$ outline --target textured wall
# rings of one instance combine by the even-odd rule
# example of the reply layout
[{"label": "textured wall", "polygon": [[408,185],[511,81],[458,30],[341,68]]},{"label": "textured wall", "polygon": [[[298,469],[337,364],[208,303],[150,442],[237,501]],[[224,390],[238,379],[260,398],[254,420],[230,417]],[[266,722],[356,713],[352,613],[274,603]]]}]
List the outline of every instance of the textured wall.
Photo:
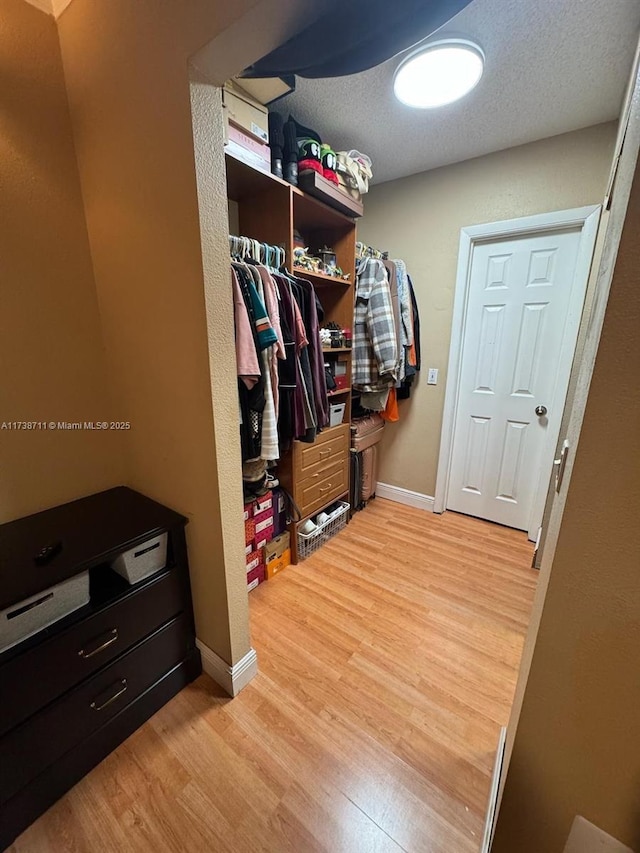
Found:
[{"label": "textured wall", "polygon": [[[20,0],[3,0],[0,16],[0,116],[0,376],[0,421],[61,421],[110,420],[119,413],[108,401],[105,356],[56,27],[53,18]],[[115,485],[123,480],[121,436],[112,432],[66,431],[0,431],[0,521],[6,521]]]},{"label": "textured wall", "polygon": [[132,429],[126,436],[129,483],[190,517],[187,533],[198,638],[229,663],[236,663],[250,648],[241,512],[241,479],[228,254],[220,106],[212,121],[210,138],[202,144],[219,150],[209,198],[219,199],[201,235],[211,272],[204,278],[189,83],[189,58],[194,56],[197,68],[218,84],[279,44],[323,7],[309,0],[244,0],[232,4],[205,0],[160,3],[151,0],[74,0],[59,19],[59,32],[110,376]]},{"label": "textured wall", "polygon": [[[119,400],[133,429],[126,435],[129,484],[190,517],[187,533],[197,629],[200,639],[231,664],[249,650],[246,592],[235,622],[231,624],[225,567],[213,415],[188,76],[188,56],[238,18],[252,3],[161,3],[144,0],[74,0],[59,20],[59,32],[109,368]],[[242,566],[235,565],[236,587]]]},{"label": "textured wall", "polygon": [[[611,123],[551,138],[374,187],[365,200],[365,214],[358,226],[358,238],[407,261],[420,307],[423,351],[423,371],[410,401],[401,403],[401,422],[386,426],[379,479],[383,482],[429,495],[434,495],[442,420],[460,231],[461,227],[602,202],[617,128]],[[439,367],[439,385],[426,385],[426,367]]]},{"label": "textured wall", "polygon": [[640,248],[640,170],[636,170],[588,399],[542,614],[504,790],[492,853],[561,853],[575,815],[581,815],[635,850],[640,850],[640,678],[638,674],[638,650],[640,646],[640,561],[636,537],[640,507],[640,463],[637,450],[640,431]]}]

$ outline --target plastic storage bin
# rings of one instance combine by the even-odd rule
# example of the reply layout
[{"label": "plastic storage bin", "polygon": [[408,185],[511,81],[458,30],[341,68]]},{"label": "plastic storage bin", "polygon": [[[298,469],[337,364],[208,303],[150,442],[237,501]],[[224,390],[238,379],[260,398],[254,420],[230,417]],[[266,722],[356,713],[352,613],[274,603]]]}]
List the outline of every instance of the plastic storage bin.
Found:
[{"label": "plastic storage bin", "polygon": [[344,402],[339,404],[331,404],[329,408],[330,408],[330,421],[329,426],[332,427],[339,425],[343,422],[344,413],[346,404]]},{"label": "plastic storage bin", "polygon": [[89,602],[90,597],[89,586],[89,572],[85,571],[17,603],[0,612],[0,652],[56,622]]},{"label": "plastic storage bin", "polygon": [[167,544],[168,534],[164,533],[139,545],[120,555],[112,564],[113,569],[131,584],[135,583],[164,568],[166,564]]}]

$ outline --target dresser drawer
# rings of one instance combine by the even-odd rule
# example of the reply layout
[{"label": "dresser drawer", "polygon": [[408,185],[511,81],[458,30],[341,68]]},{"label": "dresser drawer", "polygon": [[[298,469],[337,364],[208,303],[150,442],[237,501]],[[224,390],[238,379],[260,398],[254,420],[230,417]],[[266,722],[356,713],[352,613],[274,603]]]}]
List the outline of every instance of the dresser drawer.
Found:
[{"label": "dresser drawer", "polygon": [[342,466],[348,459],[349,451],[346,443],[344,447],[336,449],[332,455],[312,465],[310,465],[299,471],[298,479],[296,485],[296,490],[309,485],[311,481],[318,481],[333,472],[338,467]]},{"label": "dresser drawer", "polygon": [[190,622],[184,614],[164,626],[133,649],[18,727],[0,737],[0,803],[5,802],[38,774],[83,740],[97,730],[148,689],[167,672],[187,656],[190,642]]},{"label": "dresser drawer", "polygon": [[348,452],[349,444],[349,424],[344,424],[320,433],[313,444],[305,444],[297,441],[294,445],[294,466],[297,479],[304,479],[314,467],[320,463],[325,462]]},{"label": "dresser drawer", "polygon": [[299,503],[302,517],[306,517],[325,506],[333,500],[348,491],[348,461],[345,459],[334,467],[332,471],[316,481],[312,478],[302,482],[296,487],[296,493],[299,497]]},{"label": "dresser drawer", "polygon": [[307,489],[321,481],[335,476],[341,472],[347,461],[347,453],[340,453],[328,460],[318,463],[309,470],[296,484],[296,496],[300,501],[305,502],[304,494]]},{"label": "dresser drawer", "polygon": [[185,607],[185,597],[179,571],[171,570],[124,598],[21,654],[16,655],[0,666],[0,694],[11,699],[0,703],[0,734],[4,733],[98,670],[180,612]]}]

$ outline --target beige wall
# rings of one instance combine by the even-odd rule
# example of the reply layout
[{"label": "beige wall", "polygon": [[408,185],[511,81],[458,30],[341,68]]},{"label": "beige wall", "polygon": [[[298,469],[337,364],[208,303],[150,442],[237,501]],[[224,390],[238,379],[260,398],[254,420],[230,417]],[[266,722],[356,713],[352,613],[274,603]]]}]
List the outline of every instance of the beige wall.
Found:
[{"label": "beige wall", "polygon": [[228,574],[224,563],[214,428],[189,93],[188,57],[243,13],[252,2],[228,4],[205,2],[159,4],[150,0],[75,0],[60,17],[58,24],[95,276],[111,375],[126,418],[133,426],[126,436],[129,482],[133,487],[185,513],[190,519],[187,532],[197,630],[201,640],[231,664],[250,649],[246,596],[235,599],[236,620],[230,618],[229,590],[241,590],[237,564]]},{"label": "beige wall", "polygon": [[193,0],[188,3],[147,0],[74,0],[59,19],[59,33],[110,375],[131,430],[125,437],[130,485],[183,512],[190,518],[187,533],[198,638],[228,663],[237,663],[250,649],[241,506],[241,473],[235,384],[232,311],[228,275],[227,213],[222,159],[221,106],[213,113],[209,145],[216,167],[211,196],[202,200],[210,205],[201,236],[209,263],[204,278],[190,97],[189,58],[195,55],[196,68],[218,84],[273,48],[310,19],[320,5],[309,0],[245,0],[233,3]]},{"label": "beige wall", "polygon": [[587,404],[517,730],[498,820],[493,853],[561,853],[575,814],[583,816],[637,851],[640,847],[640,681],[637,668],[640,645],[640,558],[635,534],[640,514],[640,462],[637,455],[640,430],[640,217],[640,169],[636,171]]},{"label": "beige wall", "polygon": [[[400,403],[401,421],[387,425],[383,442],[379,481],[434,496],[447,370],[460,229],[472,225],[602,202],[616,133],[615,122],[570,133],[372,187],[365,201],[365,215],[358,226],[359,239],[406,261],[413,281],[420,309],[423,371],[409,401]],[[438,386],[426,385],[426,368],[439,368]]]},{"label": "beige wall", "polygon": [[[0,15],[0,117],[0,421],[59,421],[112,420],[119,412],[108,401],[105,356],[56,27],[53,18],[19,0],[3,0]],[[112,432],[66,431],[0,431],[0,522],[9,520],[121,483],[124,476],[120,436]]]}]

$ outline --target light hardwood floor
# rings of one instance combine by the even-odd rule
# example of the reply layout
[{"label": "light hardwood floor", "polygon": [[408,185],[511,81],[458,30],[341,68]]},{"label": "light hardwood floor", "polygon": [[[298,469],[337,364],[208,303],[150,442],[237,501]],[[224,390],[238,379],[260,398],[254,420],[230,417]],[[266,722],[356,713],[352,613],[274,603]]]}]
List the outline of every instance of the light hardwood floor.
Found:
[{"label": "light hardwood floor", "polygon": [[373,853],[404,850],[419,853],[476,853],[479,849],[499,726],[507,722],[537,575],[530,567],[532,548],[525,534],[451,513],[439,517],[377,498],[339,535],[305,563],[290,568],[250,594],[252,633],[261,671],[236,699],[228,700],[206,675],[184,690],[36,822],[12,846],[14,853],[129,851],[169,851]]}]

